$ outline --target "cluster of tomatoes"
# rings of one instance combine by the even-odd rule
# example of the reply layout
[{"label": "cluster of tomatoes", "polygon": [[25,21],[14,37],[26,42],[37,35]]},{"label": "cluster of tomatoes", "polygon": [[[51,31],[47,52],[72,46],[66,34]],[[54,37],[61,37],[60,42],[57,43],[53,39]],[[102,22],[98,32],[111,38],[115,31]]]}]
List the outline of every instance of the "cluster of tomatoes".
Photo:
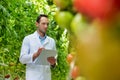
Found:
[{"label": "cluster of tomatoes", "polygon": [[75,54],[70,53],[70,54],[67,55],[67,61],[69,64],[71,69],[70,70],[70,76],[74,79],[79,76],[79,72],[78,65],[77,67],[74,63]]},{"label": "cluster of tomatoes", "polygon": [[68,54],[66,59],[67,59],[68,64],[70,65],[70,69],[69,74],[70,72],[69,76],[71,77],[68,77],[74,80],[86,80],[85,77],[81,76],[80,71],[80,69],[77,64],[75,64],[76,55],[75,54],[77,53],[74,52],[72,52]]},{"label": "cluster of tomatoes", "polygon": [[[61,14],[61,12],[57,15],[60,15],[62,18],[63,21],[65,17],[66,18],[67,18],[67,16],[69,21],[67,22],[70,22],[72,15],[73,14],[69,13],[68,12],[77,13],[77,12],[82,13],[82,14],[87,16],[88,17],[93,19],[97,18],[102,19],[108,19],[112,17],[117,13],[120,11],[120,1],[118,0],[64,0],[66,1],[62,0],[53,0],[54,2],[58,7],[61,11],[63,11]],[[63,12],[66,14],[62,14]],[[67,14],[66,12],[67,11]]]},{"label": "cluster of tomatoes", "polygon": [[[120,49],[119,51],[120,45],[120,35],[119,37],[120,31],[120,25],[119,20],[120,22],[120,0],[53,0],[54,4],[58,7],[58,11],[56,13],[55,17],[56,21],[61,28],[67,28],[68,32],[70,32],[74,34],[78,40],[78,49],[76,49],[77,55],[72,53],[68,54],[67,59],[67,60],[71,67],[70,74],[73,79],[74,80],[85,80],[86,77],[89,80],[118,80],[120,79],[118,75],[120,75],[120,68],[119,70],[120,65],[118,64],[120,60],[118,56],[120,56]],[[81,75],[82,74],[84,74],[85,78]],[[75,61],[76,57],[78,61]],[[81,63],[77,65],[75,63]]]},{"label": "cluster of tomatoes", "polygon": [[[100,24],[104,24],[103,22],[108,22],[108,24],[112,22],[109,21],[112,21],[116,19],[116,17],[120,16],[120,0],[53,0],[54,4],[58,7],[58,11],[56,13],[55,17],[56,21],[61,28],[66,28],[70,31],[71,31],[76,34],[79,34],[77,33],[85,28],[86,27],[78,27],[81,26],[89,26],[86,24],[90,23],[91,24],[96,20],[98,20],[102,22],[102,23]],[[115,22],[114,24],[116,24]]]}]

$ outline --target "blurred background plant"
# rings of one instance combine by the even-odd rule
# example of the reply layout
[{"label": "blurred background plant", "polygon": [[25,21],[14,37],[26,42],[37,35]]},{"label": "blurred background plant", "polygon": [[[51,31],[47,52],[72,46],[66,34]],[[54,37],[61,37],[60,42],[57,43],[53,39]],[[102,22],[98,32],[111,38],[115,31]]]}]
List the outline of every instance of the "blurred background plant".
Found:
[{"label": "blurred background plant", "polygon": [[68,52],[68,43],[69,45],[67,32],[65,29],[61,29],[56,23],[54,20],[54,16],[57,9],[56,7],[51,0],[1,0],[0,3],[0,80],[4,80],[4,78],[9,78],[12,80],[25,80],[25,65],[23,65],[19,62],[19,58],[22,41],[25,36],[34,32],[36,29],[35,23],[36,19],[37,16],[42,13],[46,14],[49,16],[50,22],[49,28],[47,34],[55,39],[58,52],[58,58],[57,63],[58,61],[56,68],[52,69],[52,80],[65,80],[68,73],[69,68],[66,61],[66,56]]}]

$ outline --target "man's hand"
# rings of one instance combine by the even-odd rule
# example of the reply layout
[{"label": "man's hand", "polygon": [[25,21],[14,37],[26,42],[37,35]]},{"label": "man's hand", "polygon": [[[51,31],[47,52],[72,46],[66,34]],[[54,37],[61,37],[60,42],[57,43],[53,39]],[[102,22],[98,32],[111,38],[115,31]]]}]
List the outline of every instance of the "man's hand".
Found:
[{"label": "man's hand", "polygon": [[50,64],[53,65],[56,63],[56,59],[53,57],[48,57],[47,59]]},{"label": "man's hand", "polygon": [[44,48],[39,48],[37,52],[33,54],[33,61],[38,57]]}]

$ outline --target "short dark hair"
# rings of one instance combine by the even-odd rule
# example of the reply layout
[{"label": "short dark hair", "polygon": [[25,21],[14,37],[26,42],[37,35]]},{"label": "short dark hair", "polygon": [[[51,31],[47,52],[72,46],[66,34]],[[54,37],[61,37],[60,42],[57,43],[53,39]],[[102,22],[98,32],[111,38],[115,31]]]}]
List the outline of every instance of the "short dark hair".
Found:
[{"label": "short dark hair", "polygon": [[41,17],[45,17],[48,18],[48,15],[44,14],[41,14],[37,17],[36,22],[38,22],[39,24]]}]

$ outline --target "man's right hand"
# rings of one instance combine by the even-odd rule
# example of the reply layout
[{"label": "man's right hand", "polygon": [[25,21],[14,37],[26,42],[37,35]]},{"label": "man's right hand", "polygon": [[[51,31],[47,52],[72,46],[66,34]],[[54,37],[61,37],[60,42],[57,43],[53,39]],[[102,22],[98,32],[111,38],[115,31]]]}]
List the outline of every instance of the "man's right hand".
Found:
[{"label": "man's right hand", "polygon": [[44,48],[39,48],[37,52],[33,54],[33,61],[39,56],[43,49],[46,49]]}]

